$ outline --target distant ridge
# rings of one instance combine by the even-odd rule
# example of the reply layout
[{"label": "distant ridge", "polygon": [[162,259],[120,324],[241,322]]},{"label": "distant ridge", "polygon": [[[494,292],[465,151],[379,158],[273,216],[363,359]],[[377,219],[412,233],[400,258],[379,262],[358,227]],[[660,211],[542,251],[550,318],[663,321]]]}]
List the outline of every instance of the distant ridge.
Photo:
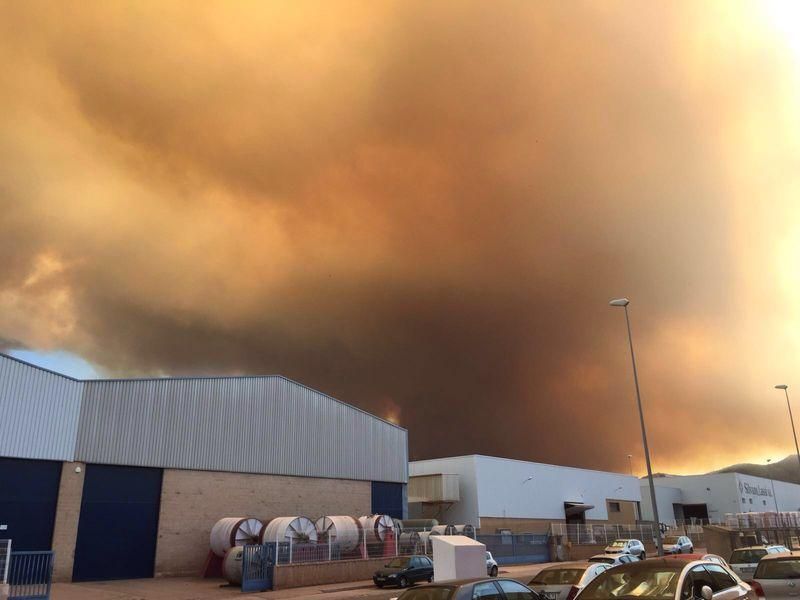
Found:
[{"label": "distant ridge", "polygon": [[713,473],[725,473],[736,472],[749,475],[793,483],[800,484],[800,466],[796,455],[791,455],[769,465],[745,463],[728,466]]},{"label": "distant ridge", "polygon": [[[706,474],[725,473],[730,473],[734,472],[768,479],[772,478],[776,481],[782,481],[791,483],[800,484],[800,466],[796,455],[789,455],[781,460],[770,465],[747,463],[743,463],[732,465]],[[653,473],[654,478],[661,478],[672,477],[676,475],[666,473]],[[645,476],[640,479],[646,479]]]}]

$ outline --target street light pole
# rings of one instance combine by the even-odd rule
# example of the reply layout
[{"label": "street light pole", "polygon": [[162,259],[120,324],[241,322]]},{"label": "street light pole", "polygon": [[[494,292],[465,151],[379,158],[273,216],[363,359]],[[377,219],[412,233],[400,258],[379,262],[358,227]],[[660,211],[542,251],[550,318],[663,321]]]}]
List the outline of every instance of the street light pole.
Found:
[{"label": "street light pole", "polygon": [[[643,444],[653,513],[656,526],[656,537],[658,556],[663,556],[663,549],[658,511],[647,436],[645,422],[643,414],[634,349],[632,342],[632,336],[630,322],[627,308],[630,302],[627,298],[613,299],[609,304],[612,306],[624,308],[632,363],[637,402],[639,413]],[[800,458],[800,450],[798,455]]]},{"label": "street light pole", "polygon": [[794,422],[790,403],[788,393],[788,385],[784,384],[780,384],[775,386],[776,389],[782,389],[785,393],[789,415],[792,429],[798,462],[798,466],[800,467],[800,446],[798,446],[798,442],[797,435]]},{"label": "street light pole", "polygon": [[770,478],[772,491],[774,500],[776,513],[779,513],[777,498],[775,490],[774,481],[774,477],[772,472],[771,463],[772,459],[767,459],[768,473]]},{"label": "street light pole", "polygon": [[632,454],[628,454],[627,457],[628,458],[630,475],[633,476],[632,459]]}]

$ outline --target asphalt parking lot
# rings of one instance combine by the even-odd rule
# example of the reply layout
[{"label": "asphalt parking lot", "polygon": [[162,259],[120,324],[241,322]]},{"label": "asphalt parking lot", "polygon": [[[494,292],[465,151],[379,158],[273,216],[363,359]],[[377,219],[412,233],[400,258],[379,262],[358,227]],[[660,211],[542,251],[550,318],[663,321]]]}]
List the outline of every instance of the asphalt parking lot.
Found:
[{"label": "asphalt parking lot", "polygon": [[[53,585],[52,600],[213,600],[235,598],[244,600],[257,599],[279,600],[301,598],[314,598],[318,600],[332,600],[364,598],[379,600],[388,600],[399,595],[403,591],[398,589],[378,589],[369,581],[363,581],[274,591],[255,594],[242,594],[238,588],[223,585],[219,580],[207,580],[196,578],[160,578],[154,579],[81,583],[59,583]],[[501,567],[500,576],[512,578],[525,582],[548,564],[536,564]]]}]

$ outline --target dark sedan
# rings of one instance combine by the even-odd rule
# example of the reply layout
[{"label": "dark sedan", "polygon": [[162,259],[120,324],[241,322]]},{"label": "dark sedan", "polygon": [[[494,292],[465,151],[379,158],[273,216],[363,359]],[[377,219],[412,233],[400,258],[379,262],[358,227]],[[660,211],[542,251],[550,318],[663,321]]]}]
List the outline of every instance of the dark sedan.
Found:
[{"label": "dark sedan", "polygon": [[416,582],[424,581],[429,582],[433,580],[433,563],[429,557],[422,555],[417,556],[401,557],[395,557],[382,568],[375,572],[373,576],[373,581],[376,586],[380,588],[389,585],[394,585],[403,588]]},{"label": "dark sedan", "polygon": [[480,578],[475,579],[447,581],[421,586],[407,590],[397,600],[537,600],[542,600],[538,594],[517,581],[509,579]]}]

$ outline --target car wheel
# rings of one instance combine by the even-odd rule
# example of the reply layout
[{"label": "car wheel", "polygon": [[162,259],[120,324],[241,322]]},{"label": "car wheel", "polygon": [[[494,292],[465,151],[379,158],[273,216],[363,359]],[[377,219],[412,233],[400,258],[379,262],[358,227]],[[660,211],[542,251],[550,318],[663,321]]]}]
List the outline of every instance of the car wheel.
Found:
[{"label": "car wheel", "polygon": [[497,566],[493,566],[491,569],[490,574],[491,577],[497,577],[498,574],[498,570]]},{"label": "car wheel", "polygon": [[382,583],[375,583],[376,587],[379,588],[383,588],[384,586],[384,584]]},{"label": "car wheel", "polygon": [[407,578],[403,576],[399,580],[398,584],[400,588],[407,588],[409,583]]},{"label": "car wheel", "polygon": [[433,579],[431,575],[430,577],[428,577],[427,581],[428,583],[432,583]]},{"label": "car wheel", "polygon": [[646,558],[646,553],[644,551],[639,555],[640,560],[645,560]]}]

